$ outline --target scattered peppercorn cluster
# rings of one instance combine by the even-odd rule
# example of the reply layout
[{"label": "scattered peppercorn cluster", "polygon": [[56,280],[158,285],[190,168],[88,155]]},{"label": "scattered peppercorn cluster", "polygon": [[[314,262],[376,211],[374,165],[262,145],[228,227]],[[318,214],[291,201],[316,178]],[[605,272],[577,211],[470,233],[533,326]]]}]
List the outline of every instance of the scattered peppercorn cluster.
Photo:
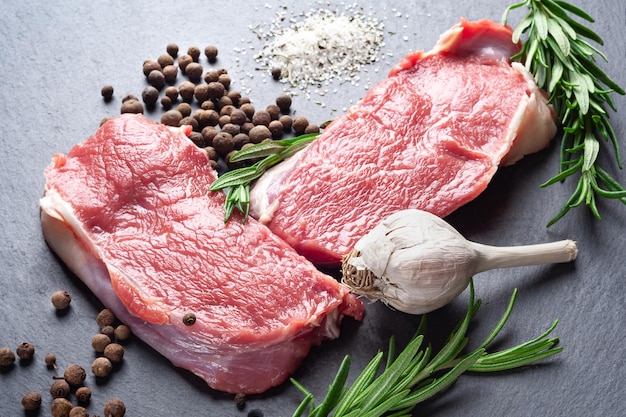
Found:
[{"label": "scattered peppercorn cluster", "polygon": [[[207,150],[213,168],[217,168],[221,159],[226,165],[226,169],[240,167],[229,163],[230,154],[245,147],[264,141],[279,139],[287,135],[297,135],[320,132],[320,127],[303,116],[294,117],[291,110],[292,100],[289,94],[280,94],[272,104],[260,109],[253,104],[250,98],[231,88],[231,77],[225,68],[216,66],[218,50],[215,46],[207,46],[204,50],[204,59],[199,48],[194,46],[188,48],[187,53],[179,55],[179,47],[175,44],[168,44],[165,52],[155,60],[149,59],[143,62],[143,73],[148,84],[143,90],[140,98],[130,93],[122,98],[120,113],[144,113],[144,109],[153,110],[160,104],[163,111],[159,122],[169,126],[189,125],[193,128],[189,138],[198,146]],[[110,84],[102,87],[102,95],[107,101],[112,99],[113,88]],[[184,78],[180,82],[179,73]],[[208,65],[206,71],[203,65]]]},{"label": "scattered peppercorn cluster", "polygon": [[[70,364],[64,370],[62,375],[53,375],[49,390],[52,400],[50,407],[52,417],[89,417],[88,407],[92,393],[90,388],[84,384],[88,374],[85,368],[77,364]],[[131,331],[126,325],[119,323],[113,313],[107,309],[102,309],[96,317],[96,322],[101,332],[92,337],[92,346],[97,355],[92,364],[92,373],[97,378],[107,378],[117,365],[121,364],[124,354],[124,348],[122,344],[132,336]],[[17,356],[22,364],[29,363],[34,360],[35,346],[29,342],[21,342],[14,351],[8,347],[0,347],[0,367],[7,369],[14,366]],[[109,400],[104,404],[103,413],[104,417],[123,417],[126,411],[124,401],[115,398]],[[41,407],[43,400],[41,393],[37,391],[30,391],[23,395],[21,402],[24,411],[35,411]],[[51,297],[51,302],[56,310],[67,310],[71,302],[71,295],[66,291],[56,291]],[[57,370],[57,356],[51,352],[44,356],[44,361],[48,369]],[[69,401],[73,393],[76,404]]]}]

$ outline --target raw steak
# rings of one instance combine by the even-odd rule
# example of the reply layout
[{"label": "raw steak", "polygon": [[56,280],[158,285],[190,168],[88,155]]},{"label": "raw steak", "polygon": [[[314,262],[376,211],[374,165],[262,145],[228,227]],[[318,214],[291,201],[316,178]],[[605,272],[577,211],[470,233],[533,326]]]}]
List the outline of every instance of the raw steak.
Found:
[{"label": "raw steak", "polygon": [[473,199],[485,189],[500,165],[514,163],[526,154],[544,149],[556,132],[555,115],[529,73],[520,64],[510,64],[509,57],[520,49],[511,40],[511,28],[486,20],[473,22],[463,21],[442,35],[432,51],[411,53],[392,69],[390,76],[372,88],[361,101],[327,127],[318,139],[297,155],[267,172],[254,186],[251,195],[251,214],[284,239],[301,254],[318,264],[339,264],[342,255],[350,251],[358,239],[389,215],[402,209],[418,208],[443,217]]},{"label": "raw steak", "polygon": [[[361,320],[364,304],[331,277],[323,274],[265,227],[252,219],[242,225],[241,219],[224,224],[223,217],[224,194],[209,192],[209,186],[217,176],[210,167],[206,153],[193,145],[180,129],[175,131],[136,115],[123,115],[107,122],[88,140],[75,146],[67,155],[57,154],[45,171],[46,181],[45,195],[40,201],[42,225],[45,239],[62,260],[84,281],[94,294],[141,338],[177,366],[188,369],[202,378],[214,389],[235,393],[259,393],[284,381],[298,366],[313,344],[338,336],[340,320],[347,315]],[[196,324],[185,325],[182,318],[187,313],[195,314]]]}]

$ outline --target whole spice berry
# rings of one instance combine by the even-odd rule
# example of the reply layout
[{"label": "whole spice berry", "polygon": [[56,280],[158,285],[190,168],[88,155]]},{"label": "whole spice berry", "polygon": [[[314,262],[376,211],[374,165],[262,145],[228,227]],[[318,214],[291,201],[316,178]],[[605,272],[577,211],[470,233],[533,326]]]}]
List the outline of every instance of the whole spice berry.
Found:
[{"label": "whole spice berry", "polygon": [[271,104],[266,107],[266,111],[269,113],[271,121],[272,120],[278,120],[278,119],[280,115],[280,109],[278,105],[275,104]]},{"label": "whole spice berry", "polygon": [[220,74],[216,71],[218,70],[210,69],[205,73],[204,77],[204,81],[208,84],[212,82],[218,82]]},{"label": "whole spice berry", "polygon": [[50,393],[53,398],[67,398],[69,395],[71,390],[70,386],[66,380],[62,379],[58,379],[51,384],[50,389]]},{"label": "whole spice berry", "polygon": [[274,80],[278,80],[281,78],[282,72],[280,68],[276,67],[275,67],[271,69],[271,73],[272,77]]},{"label": "whole spice berry", "polygon": [[85,370],[82,366],[73,364],[67,367],[65,371],[63,376],[65,380],[72,386],[78,386],[82,384],[86,378],[86,374]]},{"label": "whole spice berry", "polygon": [[178,98],[178,90],[176,87],[172,86],[168,86],[165,90],[164,92],[165,96],[169,97],[172,101],[173,102],[177,100]]},{"label": "whole spice berry", "polygon": [[165,84],[165,76],[161,70],[152,70],[148,75],[148,81],[151,85],[160,90]]},{"label": "whole spice berry", "polygon": [[118,341],[123,341],[127,340],[131,337],[132,333],[129,327],[123,324],[121,324],[115,328],[114,334]]},{"label": "whole spice berry", "polygon": [[284,132],[283,131],[283,126],[281,122],[277,120],[272,120],[269,125],[268,127],[270,131],[271,135],[273,139],[280,139],[282,136]]},{"label": "whole spice berry", "polygon": [[73,407],[72,403],[66,398],[56,398],[52,401],[50,409],[52,417],[69,417],[70,412]]},{"label": "whole spice berry", "polygon": [[51,413],[52,417],[69,417],[70,412],[73,407],[71,402],[65,398],[56,398],[52,401],[51,408]]},{"label": "whole spice berry", "polygon": [[117,399],[112,399],[107,401],[104,406],[104,417],[124,417],[126,409],[123,400]]},{"label": "whole spice berry", "polygon": [[180,69],[183,73],[184,74],[186,73],[186,69],[189,64],[193,62],[193,60],[191,56],[187,54],[185,54],[178,57],[178,65]]},{"label": "whole spice berry", "polygon": [[291,96],[290,96],[286,94],[282,94],[276,98],[276,104],[280,109],[282,113],[289,113],[292,102]]},{"label": "whole spice berry", "polygon": [[39,392],[32,391],[27,393],[22,397],[21,402],[22,406],[24,410],[31,411],[36,410],[40,408],[42,402],[42,398]]},{"label": "whole spice berry", "polygon": [[258,126],[259,125],[268,126],[272,119],[271,116],[267,110],[259,110],[254,114],[252,118],[252,122],[253,124]]},{"label": "whole spice berry", "polygon": [[189,102],[193,100],[195,91],[195,86],[192,82],[188,81],[184,81],[179,85],[178,89],[180,96],[184,101]]},{"label": "whole spice berry", "polygon": [[112,340],[114,337],[114,327],[111,325],[107,325],[103,327],[102,327],[100,332],[103,334],[107,336]]},{"label": "whole spice berry", "polygon": [[107,326],[113,326],[116,320],[116,316],[110,309],[104,308],[97,314],[96,319],[96,323],[100,329],[101,329]]},{"label": "whole spice berry", "polygon": [[283,126],[283,131],[287,133],[288,132],[290,132],[292,128],[293,120],[290,115],[282,115],[279,119],[279,120]]},{"label": "whole spice berry", "polygon": [[156,103],[159,97],[159,91],[153,86],[146,86],[142,92],[142,99],[144,103],[148,106],[154,106]]},{"label": "whole spice berry", "polygon": [[218,78],[218,82],[222,84],[227,91],[230,87],[232,81],[230,75],[228,74],[220,74]]},{"label": "whole spice berry", "polygon": [[166,52],[173,57],[176,58],[178,54],[179,50],[179,46],[175,43],[169,43],[166,47]]},{"label": "whole spice berry", "polygon": [[0,366],[5,367],[11,366],[15,361],[16,359],[14,352],[9,348],[7,347],[4,347],[0,348]]},{"label": "whole spice berry", "polygon": [[101,90],[101,94],[105,101],[110,101],[112,98],[114,91],[113,86],[111,85],[104,85]]},{"label": "whole spice berry", "polygon": [[161,117],[161,123],[168,126],[172,126],[176,127],[180,125],[179,124],[183,117],[180,111],[172,109],[165,112]]},{"label": "whole spice berry", "polygon": [[246,395],[242,393],[237,393],[235,396],[235,401],[237,408],[241,410],[242,409],[245,407],[246,399]]},{"label": "whole spice berry", "polygon": [[184,117],[190,116],[192,109],[190,104],[185,102],[184,103],[180,103],[176,108],[181,114]]},{"label": "whole spice berry", "polygon": [[146,77],[148,77],[151,72],[155,70],[157,71],[161,71],[163,69],[162,68],[159,63],[153,60],[145,60],[143,64],[143,72]]},{"label": "whole spice berry", "polygon": [[185,313],[182,320],[185,325],[188,326],[194,325],[196,321],[196,317],[194,313]]},{"label": "whole spice berry", "polygon": [[270,138],[271,134],[269,128],[263,125],[258,125],[251,129],[248,134],[251,142],[256,144],[261,142],[266,139]]},{"label": "whole spice berry", "polygon": [[123,102],[120,109],[120,113],[125,114],[125,113],[136,114],[143,114],[144,111],[143,106],[139,101],[135,99],[131,99]]},{"label": "whole spice berry", "polygon": [[56,355],[52,354],[53,353],[49,353],[45,355],[44,360],[47,366],[50,368],[56,369],[57,368],[56,363]]},{"label": "whole spice berry", "polygon": [[55,309],[60,310],[66,309],[70,305],[71,301],[71,297],[68,291],[55,291],[51,297],[51,301]]},{"label": "whole spice berry", "polygon": [[92,348],[93,348],[95,352],[100,353],[104,352],[105,347],[109,344],[111,343],[111,338],[103,333],[100,333],[93,336],[91,342]]},{"label": "whole spice berry", "polygon": [[156,59],[159,64],[163,69],[167,66],[174,65],[174,58],[169,54],[162,54]]},{"label": "whole spice berry", "polygon": [[215,135],[212,142],[212,145],[220,155],[225,155],[234,149],[234,143],[232,135],[226,132],[220,132]]},{"label": "whole spice berry", "polygon": [[305,130],[309,123],[308,119],[303,116],[297,116],[293,121],[292,127],[296,134],[300,135],[304,133]]},{"label": "whole spice berry", "polygon": [[307,125],[304,131],[304,134],[308,134],[319,133],[320,131],[320,129],[318,125],[314,124],[311,124]]},{"label": "whole spice berry", "polygon": [[34,345],[28,342],[21,342],[16,349],[16,353],[18,357],[22,360],[29,360],[33,357],[35,350]]},{"label": "whole spice berry", "polygon": [[92,373],[97,377],[107,377],[111,373],[112,369],[112,363],[108,358],[104,357],[98,357],[93,361],[92,366]]},{"label": "whole spice berry", "polygon": [[75,406],[70,410],[69,417],[89,417],[89,414],[88,410],[81,406]]},{"label": "whole spice berry", "polygon": [[103,353],[106,358],[110,360],[114,364],[119,363],[122,361],[124,354],[124,350],[123,346],[117,343],[111,343],[106,346]]},{"label": "whole spice berry", "polygon": [[199,126],[198,122],[194,117],[190,116],[186,116],[182,118],[179,124],[180,126],[187,125],[191,126],[193,131],[198,132],[199,130]]},{"label": "whole spice berry", "polygon": [[85,404],[89,402],[92,394],[90,389],[88,387],[84,386],[78,388],[75,393],[76,398],[79,403]]},{"label": "whole spice berry", "polygon": [[197,62],[199,59],[201,52],[199,48],[195,46],[190,46],[187,51],[187,54],[192,58],[194,62]]},{"label": "whole spice berry", "polygon": [[216,46],[210,45],[206,47],[205,47],[204,51],[206,58],[207,56],[208,61],[212,63],[215,62],[218,54],[218,50]]},{"label": "whole spice berry", "polygon": [[196,62],[192,62],[187,65],[185,72],[190,81],[195,82],[199,82],[202,78],[203,69],[202,65]]},{"label": "whole spice berry", "polygon": [[209,97],[213,99],[217,99],[223,96],[225,91],[224,85],[216,81],[211,81],[213,82],[208,83],[208,93]]},{"label": "whole spice berry", "polygon": [[170,84],[174,84],[177,78],[178,74],[178,68],[173,65],[169,65],[165,67],[164,66],[163,71],[162,70],[166,83]]},{"label": "whole spice berry", "polygon": [[171,109],[172,105],[172,100],[171,98],[167,96],[163,96],[160,101],[162,108],[167,111],[167,110]]},{"label": "whole spice berry", "polygon": [[247,117],[244,111],[240,109],[234,109],[232,110],[230,115],[231,119],[231,123],[241,126],[242,124],[246,122],[247,118]]}]

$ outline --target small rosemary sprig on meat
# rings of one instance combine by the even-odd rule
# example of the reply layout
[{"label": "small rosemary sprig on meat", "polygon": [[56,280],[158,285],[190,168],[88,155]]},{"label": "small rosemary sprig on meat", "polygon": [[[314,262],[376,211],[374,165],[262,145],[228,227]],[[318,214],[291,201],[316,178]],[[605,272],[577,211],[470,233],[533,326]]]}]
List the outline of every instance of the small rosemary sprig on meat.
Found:
[{"label": "small rosemary sprig on meat", "polygon": [[250,184],[264,174],[267,169],[292,156],[313,141],[319,134],[315,133],[298,136],[294,138],[275,140],[256,144],[238,151],[230,157],[230,162],[246,161],[263,158],[249,166],[232,170],[225,173],[211,184],[210,191],[227,190],[224,208],[225,212],[224,222],[228,221],[235,209],[243,214],[244,223],[248,217],[250,198]]},{"label": "small rosemary sprig on meat", "polygon": [[316,407],[313,394],[296,381],[291,381],[305,396],[292,417],[301,417],[308,411],[307,417],[377,417],[381,416],[408,417],[416,405],[436,395],[451,385],[465,372],[497,372],[522,367],[553,356],[562,351],[562,347],[556,347],[559,338],[548,338],[557,324],[556,320],[543,334],[527,342],[498,352],[488,353],[486,349],[503,327],[511,314],[517,294],[515,289],[507,308],[501,319],[486,340],[468,354],[461,354],[468,342],[466,334],[470,322],[480,306],[481,300],[474,300],[474,285],[470,283],[469,305],[466,315],[457,325],[440,351],[434,357],[430,345],[422,349],[426,319],[426,314],[422,318],[416,334],[398,356],[394,359],[394,338],[390,340],[387,361],[380,372],[384,352],[379,352],[360,373],[349,388],[345,386],[350,366],[350,356],[345,357],[323,400]]},{"label": "small rosemary sprig on meat", "polygon": [[563,129],[560,154],[560,172],[541,186],[546,187],[578,174],[579,178],[576,189],[561,210],[549,221],[548,226],[557,222],[572,208],[586,204],[596,218],[601,219],[596,202],[596,196],[618,200],[626,205],[626,189],[598,164],[597,157],[604,142],[611,142],[619,169],[622,165],[618,142],[605,106],[617,111],[610,93],[625,94],[624,90],[603,71],[595,62],[596,55],[607,61],[606,56],[584,39],[603,45],[603,38],[571,16],[590,22],[595,22],[585,11],[570,3],[559,0],[525,0],[507,7],[502,20],[506,24],[508,15],[511,10],[526,6],[529,11],[513,32],[513,41],[518,42],[524,33],[526,37],[519,54],[513,57],[522,61],[528,71],[534,75],[538,85],[549,93],[549,99],[557,113]]}]

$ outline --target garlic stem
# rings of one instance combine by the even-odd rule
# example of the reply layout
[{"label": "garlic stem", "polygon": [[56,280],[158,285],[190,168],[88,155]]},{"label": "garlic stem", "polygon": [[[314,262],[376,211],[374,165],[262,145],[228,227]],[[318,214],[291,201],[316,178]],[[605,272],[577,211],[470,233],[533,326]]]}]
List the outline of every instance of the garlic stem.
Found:
[{"label": "garlic stem", "polygon": [[575,259],[577,255],[577,247],[574,241],[569,239],[560,241],[548,243],[517,246],[501,247],[479,244],[480,243],[469,242],[476,252],[477,258],[474,274],[492,269],[536,265],[544,264],[569,262]]}]

